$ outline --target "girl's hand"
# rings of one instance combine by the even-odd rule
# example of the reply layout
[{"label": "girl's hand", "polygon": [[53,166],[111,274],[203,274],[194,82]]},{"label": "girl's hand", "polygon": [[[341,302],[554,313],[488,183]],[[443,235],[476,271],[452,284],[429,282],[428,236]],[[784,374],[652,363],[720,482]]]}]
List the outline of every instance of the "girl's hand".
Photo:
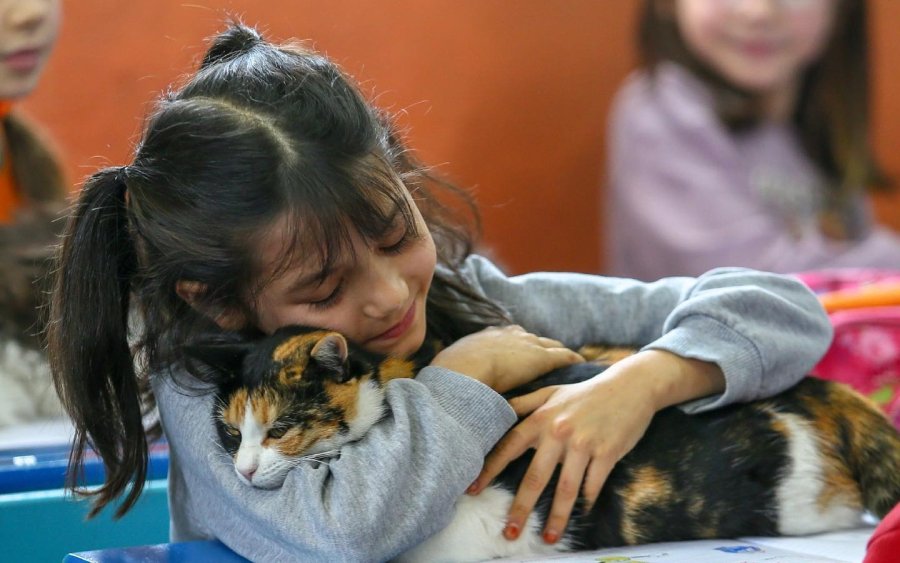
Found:
[{"label": "girl's hand", "polygon": [[501,440],[487,458],[482,472],[467,492],[477,494],[513,460],[530,448],[535,448],[536,452],[511,506],[504,535],[508,539],[516,539],[539,496],[546,486],[558,464],[563,464],[544,532],[544,541],[555,544],[564,531],[579,490],[589,506],[593,505],[614,465],[632,449],[643,435],[657,410],[669,405],[721,391],[724,387],[724,377],[717,365],[686,359],[667,352],[651,350],[639,353],[615,364],[594,378],[577,384],[548,387],[509,401],[520,417],[529,415]]},{"label": "girl's hand", "polygon": [[537,336],[526,331],[520,326],[513,325],[502,327],[491,327],[459,339],[436,355],[431,364],[449,369],[476,379],[502,393],[524,384],[553,369],[584,361],[583,357],[556,340]]}]

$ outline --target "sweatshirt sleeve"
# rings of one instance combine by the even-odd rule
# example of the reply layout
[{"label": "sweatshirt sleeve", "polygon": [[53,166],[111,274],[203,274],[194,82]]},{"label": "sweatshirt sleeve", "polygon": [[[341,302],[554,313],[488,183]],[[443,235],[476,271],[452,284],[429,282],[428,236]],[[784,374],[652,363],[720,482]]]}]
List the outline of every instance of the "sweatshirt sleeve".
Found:
[{"label": "sweatshirt sleeve", "polygon": [[183,393],[168,379],[156,378],[154,386],[163,426],[170,445],[169,494],[173,541],[218,538],[236,552],[254,561],[385,561],[416,544],[448,524],[455,502],[478,474],[486,454],[517,417],[501,396],[477,381],[441,368],[427,367],[414,379],[393,380],[386,387],[388,414],[360,440],[343,446],[338,456],[319,462],[302,460],[289,474],[282,487],[271,491],[252,488],[238,481],[231,458],[219,445],[211,415],[212,396]]},{"label": "sweatshirt sleeve", "polygon": [[[895,267],[900,261],[900,234],[875,224],[864,197],[857,198],[858,214],[867,226],[859,239],[840,241],[826,237],[815,222],[805,220],[792,226],[757,192],[745,152],[718,121],[697,82],[689,80],[685,71],[666,65],[652,81],[647,75],[635,75],[619,92],[611,114],[608,132],[607,234],[612,274],[651,280],[670,275],[697,275],[717,266],[739,266],[784,273],[829,267]],[[793,162],[802,156],[784,157]]]},{"label": "sweatshirt sleeve", "polygon": [[490,298],[504,304],[513,320],[532,332],[557,339],[573,348],[588,344],[609,344],[670,351],[681,356],[715,363],[722,369],[726,380],[726,392],[681,405],[688,412],[713,409],[727,404],[765,398],[788,388],[804,376],[824,354],[832,338],[832,327],[818,299],[799,281],[786,276],[734,268],[714,270],[697,278],[669,278],[650,283],[627,279],[568,273],[537,273],[508,277],[483,257],[471,257],[467,264],[471,280]]}]

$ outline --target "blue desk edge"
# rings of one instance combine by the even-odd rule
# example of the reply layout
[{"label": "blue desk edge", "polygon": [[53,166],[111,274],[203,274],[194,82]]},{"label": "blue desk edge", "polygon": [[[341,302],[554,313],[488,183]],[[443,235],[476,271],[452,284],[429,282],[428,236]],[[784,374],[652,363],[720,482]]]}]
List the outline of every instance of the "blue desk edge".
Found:
[{"label": "blue desk edge", "polygon": [[249,561],[232,551],[218,540],[196,541],[129,547],[70,553],[63,559],[63,563],[79,563],[83,562],[98,563],[135,563],[213,561],[225,563],[235,563]]}]

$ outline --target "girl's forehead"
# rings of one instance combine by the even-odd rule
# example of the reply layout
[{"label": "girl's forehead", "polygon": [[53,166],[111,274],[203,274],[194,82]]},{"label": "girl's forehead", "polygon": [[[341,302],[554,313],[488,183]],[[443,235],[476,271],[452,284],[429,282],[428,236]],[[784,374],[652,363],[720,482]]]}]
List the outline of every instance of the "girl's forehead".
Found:
[{"label": "girl's forehead", "polygon": [[[340,265],[349,265],[354,260],[353,240],[361,237],[345,217],[340,222],[340,229],[337,224],[331,230],[328,224],[321,228],[299,225],[296,217],[288,215],[282,217],[259,239],[258,260],[264,276],[275,281],[281,277],[299,278],[324,278],[328,271]],[[345,248],[347,244],[329,244],[329,230],[340,231],[334,233],[335,238],[349,237],[350,248]]]},{"label": "girl's forehead", "polygon": [[320,216],[313,222],[286,212],[260,237],[257,250],[258,267],[267,281],[281,280],[292,285],[304,285],[320,283],[336,270],[352,267],[358,257],[358,252],[364,252],[367,247],[363,231],[369,232],[386,233],[397,226],[399,221],[408,220],[403,205],[414,205],[408,192],[404,188],[393,198],[381,193],[374,193],[370,199],[373,212],[365,228],[346,213],[324,223]]}]

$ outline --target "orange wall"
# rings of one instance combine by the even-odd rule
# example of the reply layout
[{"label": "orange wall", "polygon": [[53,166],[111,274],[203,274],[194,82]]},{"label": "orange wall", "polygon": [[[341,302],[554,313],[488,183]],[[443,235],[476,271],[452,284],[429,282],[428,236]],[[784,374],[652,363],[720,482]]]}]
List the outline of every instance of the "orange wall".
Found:
[{"label": "orange wall", "polygon": [[[633,63],[632,35],[638,2],[583,0],[350,0],[261,2],[257,0],[134,0],[114,3],[108,0],[73,0],[66,2],[63,34],[40,86],[24,106],[49,129],[65,153],[73,180],[78,181],[101,165],[125,163],[149,103],[170,82],[192,69],[203,49],[203,39],[219,29],[226,14],[238,15],[247,23],[260,25],[272,39],[305,38],[344,66],[382,106],[397,113],[420,157],[461,185],[475,188],[485,219],[485,243],[510,272],[544,269],[596,272],[602,268],[600,214],[605,120],[612,94]],[[900,2],[876,0],[873,49],[876,56],[875,139],[890,172],[900,177],[897,156],[889,149],[900,145],[900,88],[895,67],[897,47],[890,45],[891,22],[900,21]],[[900,218],[900,204],[891,199],[881,207],[884,220]]]}]

